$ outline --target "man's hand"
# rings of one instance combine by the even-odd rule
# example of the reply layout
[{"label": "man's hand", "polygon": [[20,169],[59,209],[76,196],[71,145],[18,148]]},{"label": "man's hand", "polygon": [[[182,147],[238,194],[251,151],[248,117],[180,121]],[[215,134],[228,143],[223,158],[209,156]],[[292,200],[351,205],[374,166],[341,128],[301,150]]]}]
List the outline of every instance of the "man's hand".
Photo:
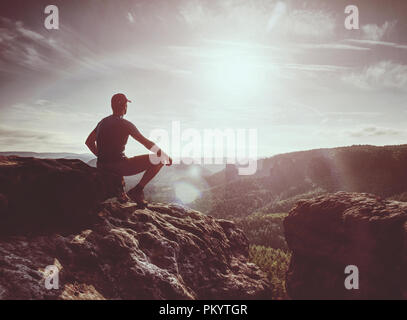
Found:
[{"label": "man's hand", "polygon": [[167,166],[171,166],[173,161],[171,157],[166,154],[165,152],[161,151],[161,156],[160,154],[161,162]]},{"label": "man's hand", "polygon": [[149,150],[156,154],[160,159],[161,163],[165,164],[167,166],[171,166],[173,161],[171,157],[170,157],[163,151],[153,142],[143,136],[135,126],[133,125],[130,133],[131,135],[134,139],[142,144]]}]

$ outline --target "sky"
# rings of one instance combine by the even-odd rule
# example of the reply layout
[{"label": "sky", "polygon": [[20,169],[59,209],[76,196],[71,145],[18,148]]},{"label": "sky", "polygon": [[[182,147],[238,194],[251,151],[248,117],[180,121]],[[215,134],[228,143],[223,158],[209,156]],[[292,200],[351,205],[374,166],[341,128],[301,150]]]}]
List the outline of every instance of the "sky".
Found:
[{"label": "sky", "polygon": [[[131,101],[126,118],[134,123],[145,136],[149,137],[155,129],[166,130],[170,133],[174,122],[180,123],[182,130],[193,129],[200,133],[207,129],[257,129],[257,152],[259,157],[299,150],[360,144],[386,145],[407,143],[405,122],[407,115],[407,0],[349,0],[345,1],[299,0],[284,1],[268,0],[174,0],[168,1],[104,0],[52,0],[59,12],[59,29],[45,29],[44,22],[47,16],[43,11],[50,1],[3,0],[0,4],[0,151],[71,152],[82,153],[89,152],[84,144],[86,138],[100,120],[111,113],[110,98],[115,93],[123,91]],[[344,23],[347,16],[345,9],[348,4],[356,5],[359,12],[359,29],[347,30]],[[129,156],[145,152],[133,141],[129,141],[127,152]],[[247,142],[240,141],[237,148],[244,148]],[[202,153],[212,146],[203,145]]]}]

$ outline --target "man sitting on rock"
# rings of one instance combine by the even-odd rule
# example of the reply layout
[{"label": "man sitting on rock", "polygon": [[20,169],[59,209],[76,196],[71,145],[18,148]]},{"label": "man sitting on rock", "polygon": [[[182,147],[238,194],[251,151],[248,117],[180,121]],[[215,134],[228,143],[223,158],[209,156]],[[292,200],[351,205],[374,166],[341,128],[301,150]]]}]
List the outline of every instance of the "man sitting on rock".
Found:
[{"label": "man sitting on rock", "polygon": [[[121,176],[129,176],[144,172],[143,176],[139,183],[126,194],[124,190],[119,199],[122,203],[131,200],[140,205],[145,206],[144,194],[143,190],[147,183],[150,182],[162,167],[164,163],[167,165],[172,165],[172,159],[151,141],[144,137],[139,131],[133,123],[123,118],[127,111],[127,103],[130,102],[124,94],[118,93],[111,98],[111,105],[113,114],[101,120],[96,127],[90,134],[86,140],[86,144],[93,154],[97,155],[97,167],[114,173]],[[128,158],[124,155],[125,148],[129,135],[146,147],[149,150],[153,151],[161,161],[155,164],[150,160],[154,158],[147,154]]]}]

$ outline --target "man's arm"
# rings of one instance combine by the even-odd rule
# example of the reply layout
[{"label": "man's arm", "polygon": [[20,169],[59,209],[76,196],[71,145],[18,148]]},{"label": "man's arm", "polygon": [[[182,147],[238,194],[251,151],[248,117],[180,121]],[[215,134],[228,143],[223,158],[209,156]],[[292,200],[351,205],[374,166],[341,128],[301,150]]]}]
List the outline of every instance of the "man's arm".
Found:
[{"label": "man's arm", "polygon": [[146,147],[148,150],[152,151],[154,150],[152,150],[155,145],[155,143],[146,138],[140,133],[138,129],[133,129],[131,133],[131,136],[137,141]]},{"label": "man's arm", "polygon": [[95,156],[99,155],[98,154],[98,152],[96,142],[96,127],[89,135],[85,143],[86,145]]},{"label": "man's arm", "polygon": [[130,135],[137,141],[143,145],[149,150],[157,154],[157,156],[168,161],[166,165],[171,165],[172,163],[172,158],[170,157],[163,151],[153,142],[148,139],[142,135],[138,129],[133,125],[130,131]]}]

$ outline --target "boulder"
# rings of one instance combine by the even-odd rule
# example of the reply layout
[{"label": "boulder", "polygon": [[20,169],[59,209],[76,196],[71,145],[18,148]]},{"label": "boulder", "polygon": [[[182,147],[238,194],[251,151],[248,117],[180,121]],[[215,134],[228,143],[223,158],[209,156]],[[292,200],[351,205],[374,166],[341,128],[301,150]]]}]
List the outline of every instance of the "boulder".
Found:
[{"label": "boulder", "polygon": [[[108,202],[100,206],[96,222],[88,228],[76,233],[64,235],[51,233],[47,235],[23,236],[13,236],[0,239],[0,299],[267,299],[271,299],[271,289],[265,275],[253,264],[248,262],[248,242],[242,231],[231,222],[214,218],[176,205],[151,205],[149,209],[137,209],[136,204],[120,204],[116,202]],[[48,265],[54,265],[59,271],[59,288],[48,290],[45,286],[45,271]]]},{"label": "boulder", "polygon": [[148,208],[141,209],[131,202],[122,204],[111,198],[100,202],[116,193],[121,181],[75,160],[42,160],[31,158],[7,157],[0,160],[0,202],[2,225],[7,224],[7,228],[0,228],[0,299],[271,299],[271,286],[263,272],[249,261],[249,243],[242,231],[229,221],[217,219],[178,205],[150,204]]},{"label": "boulder", "polygon": [[[299,201],[290,212],[284,222],[286,240],[293,253],[286,281],[287,293],[294,299],[407,299],[407,203],[383,200],[371,194],[340,192],[317,197],[313,199]],[[345,284],[345,278],[356,275],[353,271],[345,274],[346,266],[356,266],[358,270],[359,285],[357,289],[346,289]]]},{"label": "boulder", "polygon": [[62,159],[42,159],[11,156],[6,157],[2,156],[0,160],[0,230],[15,232],[28,232],[37,229],[45,229],[50,225],[66,227],[70,225],[74,226],[87,220],[93,208],[108,198],[117,196],[122,187],[122,178],[90,167],[80,160]]}]

